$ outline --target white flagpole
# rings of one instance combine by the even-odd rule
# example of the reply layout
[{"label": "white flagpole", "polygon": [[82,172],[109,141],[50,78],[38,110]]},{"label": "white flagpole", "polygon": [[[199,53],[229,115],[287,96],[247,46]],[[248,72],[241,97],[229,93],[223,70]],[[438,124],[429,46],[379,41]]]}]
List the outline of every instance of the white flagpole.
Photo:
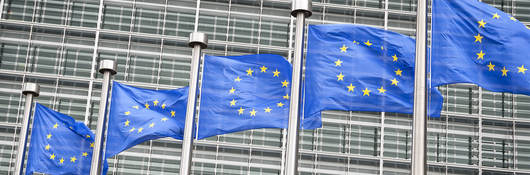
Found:
[{"label": "white flagpole", "polygon": [[23,118],[22,125],[19,137],[19,144],[17,150],[17,154],[15,170],[15,174],[18,175],[23,175],[23,170],[25,154],[27,142],[27,138],[29,125],[29,121],[31,117],[31,113],[33,105],[33,99],[34,97],[38,97],[40,92],[40,87],[38,84],[34,83],[25,83],[22,92],[26,97],[25,103],[24,114]]},{"label": "white flagpole", "polygon": [[196,109],[197,93],[199,70],[200,62],[201,50],[207,48],[208,39],[206,33],[194,32],[190,34],[189,42],[189,46],[193,47],[191,65],[189,85],[188,100],[187,105],[184,134],[183,138],[181,159],[180,166],[180,175],[189,175],[191,171],[192,160],[193,142],[193,138],[192,134],[193,130],[195,113]]},{"label": "white flagpole", "polygon": [[97,125],[95,137],[95,141],[91,163],[91,167],[90,172],[91,175],[101,175],[102,169],[102,160],[104,156],[103,151],[105,138],[106,128],[107,114],[106,116],[107,109],[107,105],[109,93],[110,86],[111,76],[117,74],[116,70],[117,66],[115,60],[101,60],[100,63],[99,72],[103,74],[102,88],[98,116]]},{"label": "white flagpole", "polygon": [[417,9],[416,44],[415,70],[414,99],[413,122],[413,138],[411,168],[411,175],[425,175],[427,171],[426,145],[427,125],[427,115],[426,79],[426,19],[427,15],[426,13],[427,7],[426,0],[418,0]]},{"label": "white flagpole", "polygon": [[292,10],[291,15],[296,17],[295,47],[294,48],[294,58],[292,62],[293,68],[291,85],[291,97],[289,113],[288,136],[287,142],[285,174],[289,175],[293,175],[297,174],[298,146],[298,141],[300,121],[300,101],[303,60],[304,33],[305,23],[305,18],[311,16],[312,12],[312,4],[311,0],[292,0]]}]

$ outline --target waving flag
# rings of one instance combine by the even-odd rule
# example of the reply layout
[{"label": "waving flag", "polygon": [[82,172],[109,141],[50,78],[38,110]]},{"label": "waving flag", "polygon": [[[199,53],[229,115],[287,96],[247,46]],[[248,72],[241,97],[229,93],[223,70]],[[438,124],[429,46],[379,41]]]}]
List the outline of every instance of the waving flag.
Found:
[{"label": "waving flag", "polygon": [[[77,122],[71,117],[52,110],[42,105],[37,103],[35,107],[35,110],[31,140],[26,170],[26,174],[30,175],[34,173],[59,174],[89,174],[91,165],[92,152],[94,145],[94,135],[87,126],[80,122]],[[106,174],[108,166],[105,160],[103,174]]]},{"label": "waving flag", "polygon": [[169,90],[158,90],[144,89],[113,82],[111,106],[109,118],[107,139],[106,144],[106,156],[111,157],[129,148],[148,140],[156,139],[166,137],[171,137],[177,139],[182,139],[184,130],[184,125],[186,109],[188,87],[184,88]]}]

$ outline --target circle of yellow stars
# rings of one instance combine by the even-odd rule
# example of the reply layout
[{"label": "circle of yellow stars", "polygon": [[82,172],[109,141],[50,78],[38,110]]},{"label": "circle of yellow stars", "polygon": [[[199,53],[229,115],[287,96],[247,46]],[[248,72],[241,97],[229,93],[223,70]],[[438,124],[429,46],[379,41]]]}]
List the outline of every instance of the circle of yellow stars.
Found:
[{"label": "circle of yellow stars", "polygon": [[[249,68],[245,71],[247,77],[251,77],[254,76],[254,71],[259,71],[259,73],[267,73],[269,70],[269,68],[263,65],[263,66],[259,67],[259,70],[253,70]],[[246,109],[242,107],[240,107],[236,110],[238,115],[244,115]],[[248,109],[253,109],[248,112],[251,117],[256,115],[259,111],[254,108],[250,108]],[[289,88],[289,84],[290,84],[288,80],[285,80],[281,82],[282,84],[281,88]],[[277,70],[279,69],[274,69],[274,71],[272,71],[273,75],[271,76],[279,78],[281,72]],[[231,87],[227,92],[231,95],[235,95],[237,90],[233,87]],[[274,109],[270,108],[273,106],[268,106],[262,110],[265,113],[270,113]],[[232,99],[229,103],[230,106],[236,106],[238,102],[235,98],[232,98]],[[289,101],[285,103],[280,102],[276,103],[276,108],[281,108],[286,105]],[[234,83],[238,83],[242,80],[241,76],[237,76],[234,80]],[[290,96],[287,94],[283,96],[282,95],[282,99],[289,100]]]},{"label": "circle of yellow stars", "polygon": [[[354,83],[351,83],[346,87],[348,92],[354,93],[357,87],[352,84]],[[342,67],[343,62],[339,57],[334,63],[336,68],[341,67]],[[372,45],[374,45],[374,43],[369,40],[368,40],[364,42],[362,42],[364,46],[369,47],[377,47]],[[399,69],[394,70],[395,76],[400,78],[403,74],[403,70]],[[347,53],[349,48],[344,44],[339,48],[341,53]],[[337,77],[337,81],[344,81],[345,76],[342,72],[338,72],[340,73],[335,77]],[[383,85],[379,88],[377,88],[378,93],[381,94],[386,94],[387,89],[385,89]],[[370,96],[371,90],[367,88],[364,89],[360,91],[364,92],[363,93],[363,96]],[[395,78],[394,77],[391,81],[391,85],[389,86],[398,86],[399,82],[399,80]],[[398,57],[395,53],[392,57],[392,61],[395,63],[398,62]],[[357,41],[353,40],[353,45],[361,45],[361,43]],[[380,50],[385,50],[384,46],[380,46]]]},{"label": "circle of yellow stars", "polygon": [[[474,43],[481,45],[482,43],[484,36],[479,33],[481,32],[478,32],[474,37],[475,40]],[[481,49],[481,51],[476,53],[476,60],[480,60],[484,61],[485,55],[486,57],[486,53],[485,51]],[[483,19],[479,20],[481,21],[477,21],[478,25],[478,29],[480,30],[481,28],[484,29],[487,27],[488,22]],[[505,67],[507,66],[503,66],[501,70],[500,68],[501,73],[501,77],[507,77],[510,70]],[[516,66],[518,70],[517,69],[517,73],[525,74],[525,73],[528,69],[523,65],[519,65],[521,66]],[[489,61],[489,62],[486,66],[488,67],[488,71],[496,71],[496,65]],[[498,13],[494,13],[491,18],[491,22],[494,22],[501,19],[501,17]],[[510,17],[510,20],[517,22],[517,21],[514,17]],[[528,26],[524,26],[529,29],[530,29]]]},{"label": "circle of yellow stars", "polygon": [[[168,111],[167,115],[172,118],[176,116],[176,111],[167,109],[167,104],[164,103],[160,104],[161,102],[157,99],[153,101],[152,102],[152,106],[151,103],[147,102],[142,106],[136,105],[131,107],[136,110],[133,110],[132,111],[135,111],[143,109],[147,110],[151,110],[153,108],[160,108],[163,110]],[[123,123],[124,128],[125,127],[132,127],[127,131],[130,133],[134,133],[139,134],[143,133],[145,128],[141,127],[137,128],[131,126],[132,124],[130,120],[126,119]],[[157,123],[155,122],[151,122],[148,126],[148,128],[154,128]],[[168,117],[164,117],[160,119],[160,122],[164,123],[165,122],[169,119]],[[127,116],[131,115],[131,111],[131,110],[123,112],[125,116]]]},{"label": "circle of yellow stars", "polygon": [[[49,153],[49,160],[57,161],[59,166],[63,165],[65,162],[65,158],[62,156],[56,155],[55,153],[51,153],[50,155]],[[74,156],[68,157],[69,156],[65,157],[68,159],[69,157],[70,161],[69,162],[73,164],[74,162],[75,164],[78,159],[74,154]],[[88,152],[82,152],[79,157],[80,158],[89,158],[88,155],[89,155]],[[50,131],[50,133],[46,135],[46,139],[49,143],[50,142],[53,136],[53,135]],[[48,142],[48,144],[44,146],[44,149],[47,151],[51,151],[49,150],[53,148],[51,146]],[[52,130],[55,130],[59,128],[60,127],[58,123],[56,123],[52,126]],[[94,146],[94,142],[93,142],[89,144],[92,149]],[[92,137],[89,135],[84,136],[87,138],[88,138]],[[59,158],[60,156],[60,160]]]}]

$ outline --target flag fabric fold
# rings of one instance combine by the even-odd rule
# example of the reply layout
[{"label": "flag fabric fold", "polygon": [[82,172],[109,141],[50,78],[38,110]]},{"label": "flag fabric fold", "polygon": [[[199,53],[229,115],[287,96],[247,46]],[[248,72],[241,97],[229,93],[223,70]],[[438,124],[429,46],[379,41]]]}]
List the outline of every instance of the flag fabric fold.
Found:
[{"label": "flag fabric fold", "polygon": [[155,90],[139,88],[118,83],[113,81],[111,105],[109,116],[108,129],[106,143],[106,156],[111,157],[129,148],[146,141],[166,137],[171,137],[177,139],[182,139],[184,131],[184,126],[188,91],[187,87],[178,89],[166,90]]},{"label": "flag fabric fold", "polygon": [[[304,120],[320,117],[323,110],[367,111],[380,112],[413,113],[415,50],[415,40],[407,36],[390,31],[365,26],[345,24],[334,24],[332,25],[310,25],[308,33],[308,45],[307,53],[304,104]],[[428,115],[432,117],[439,117],[442,108],[443,98],[437,89],[433,88],[429,90],[428,109]]]},{"label": "flag fabric fold", "polygon": [[530,59],[526,59],[530,54],[530,49],[525,48],[530,45],[530,30],[515,18],[491,6],[476,0],[435,0],[433,4],[432,43],[432,82],[434,86],[456,83],[471,83],[476,84],[488,90],[498,92],[509,92],[530,95],[530,76],[525,74],[530,66]]},{"label": "flag fabric fold", "polygon": [[[33,128],[31,132],[31,140],[27,162],[26,173],[28,175],[35,173],[58,174],[89,174],[90,172],[92,154],[94,143],[94,135],[87,126],[80,122],[76,122],[73,118],[48,108],[36,102],[33,123]],[[103,174],[106,174],[108,167],[106,160],[104,164]]]},{"label": "flag fabric fold", "polygon": [[[198,126],[198,140],[212,136],[246,130],[262,128],[287,128],[289,113],[291,71],[292,69],[290,63],[281,56],[269,54],[260,54],[256,55],[230,56],[205,56],[201,94],[201,102]],[[313,128],[320,127],[312,122]]]}]

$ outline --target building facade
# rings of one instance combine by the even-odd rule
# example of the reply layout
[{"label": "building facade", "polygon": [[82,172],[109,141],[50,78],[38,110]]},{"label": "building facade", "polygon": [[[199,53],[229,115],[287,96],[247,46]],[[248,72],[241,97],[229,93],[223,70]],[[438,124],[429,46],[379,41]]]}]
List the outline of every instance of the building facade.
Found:
[{"label": "building facade", "polygon": [[[95,131],[101,85],[101,74],[97,73],[97,64],[100,59],[112,59],[117,61],[118,67],[114,80],[140,87],[158,89],[178,88],[188,85],[191,50],[187,45],[188,34],[195,30],[207,33],[210,41],[205,53],[213,55],[235,55],[265,53],[279,54],[288,59],[292,58],[295,18],[290,16],[290,2],[285,0],[0,0],[0,174],[12,174],[14,168],[18,138],[23,113],[24,99],[20,91],[24,82],[38,82],[41,86],[41,94],[36,101],[85,123]],[[505,93],[492,93],[469,83],[439,87],[444,96],[444,108],[442,117],[428,119],[428,154],[429,174],[530,174],[530,97]],[[301,174],[409,174],[412,136],[412,115],[391,113],[327,111],[323,115],[323,129],[301,131],[299,170]],[[282,174],[287,132],[280,129],[258,129],[213,137],[195,142],[193,156],[193,174]],[[374,26],[411,36],[415,35],[416,0],[313,0],[313,15],[308,19],[307,24],[350,23]],[[178,174],[182,142],[171,139],[160,139],[143,143],[109,159],[109,174]],[[524,22],[530,25],[530,0],[483,0]]]}]

